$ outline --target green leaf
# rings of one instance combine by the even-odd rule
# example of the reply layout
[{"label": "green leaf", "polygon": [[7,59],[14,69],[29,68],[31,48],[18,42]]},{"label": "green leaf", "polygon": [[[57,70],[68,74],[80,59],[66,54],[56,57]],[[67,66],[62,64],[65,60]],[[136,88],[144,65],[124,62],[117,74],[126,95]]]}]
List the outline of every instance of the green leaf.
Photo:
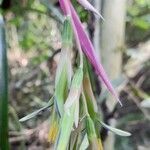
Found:
[{"label": "green leaf", "polygon": [[95,115],[95,112],[97,112],[97,107],[96,100],[93,93],[91,84],[90,79],[88,73],[88,72],[84,75],[83,84],[83,88],[87,104],[88,111],[92,119],[94,119]]},{"label": "green leaf", "polygon": [[78,100],[81,92],[81,88],[83,77],[83,72],[82,68],[79,67],[75,73],[72,81],[70,91],[67,99],[65,105],[65,109],[69,108],[72,104],[74,104],[75,101]]},{"label": "green leaf", "polygon": [[3,18],[0,14],[0,149],[3,150],[7,150],[9,149],[8,136],[8,88],[7,71],[7,58],[6,49],[5,32]]},{"label": "green leaf", "polygon": [[52,96],[51,100],[47,103],[47,105],[39,109],[28,115],[24,117],[19,120],[20,122],[24,122],[28,120],[33,118],[34,117],[38,115],[46,109],[52,106],[53,104],[54,103],[50,101],[54,98]]},{"label": "green leaf", "polygon": [[94,124],[93,119],[92,121],[91,117],[87,116],[86,119],[86,128],[89,141],[94,141],[92,140],[97,138],[97,137]]},{"label": "green leaf", "polygon": [[68,47],[72,46],[73,42],[72,44],[73,38],[73,32],[71,22],[71,18],[68,16],[67,16],[64,22],[64,26],[62,36],[62,40],[63,44],[62,42],[63,46],[68,46],[66,47],[70,46]]},{"label": "green leaf", "polygon": [[86,129],[88,137],[89,143],[89,149],[96,149],[103,150],[102,144],[101,143],[101,139],[97,138],[96,129],[93,121],[90,116],[87,116],[86,121]]},{"label": "green leaf", "polygon": [[134,19],[133,20],[133,25],[134,25],[144,30],[146,30],[150,29],[150,23],[143,18],[136,18]]},{"label": "green leaf", "polygon": [[110,126],[106,124],[101,121],[100,120],[101,125],[105,128],[114,133],[121,136],[128,137],[126,136],[131,136],[131,133],[118,129]]},{"label": "green leaf", "polygon": [[[59,115],[60,113],[61,117],[64,111],[64,104],[67,88],[67,80],[68,82],[67,78],[67,74],[65,66],[60,74],[60,76],[58,82],[56,81],[57,82],[55,86],[55,96],[56,104],[58,109]],[[56,77],[57,75],[58,75],[57,73]],[[56,78],[57,81],[57,77]]]},{"label": "green leaf", "polygon": [[60,126],[59,136],[57,140],[57,142],[55,146],[57,150],[66,150],[67,146],[68,145],[70,136],[73,128],[74,118],[74,113],[75,109],[74,104],[73,106],[69,108],[69,113],[66,111],[65,111],[61,121],[60,120],[61,124],[60,123],[61,128]]},{"label": "green leaf", "polygon": [[63,31],[62,36],[63,41],[62,46],[61,54],[58,66],[56,73],[55,86],[55,97],[56,103],[60,116],[62,116],[64,111],[64,102],[66,98],[66,94],[68,90],[68,86],[70,85],[72,73],[71,58],[72,40],[72,30],[70,22],[70,18],[67,17],[64,23]]},{"label": "green leaf", "polygon": [[79,67],[75,73],[74,77],[73,78],[72,84],[72,88],[76,88],[76,89],[80,88],[82,83],[83,77],[83,69]]},{"label": "green leaf", "polygon": [[83,76],[83,72],[81,68],[79,68],[74,75],[73,79],[72,80],[70,91],[68,95],[68,97],[65,104],[65,108],[64,115],[62,117],[61,121],[61,125],[59,133],[59,137],[57,141],[56,148],[58,150],[65,150],[69,141],[69,138],[72,131],[74,122],[75,122],[77,126],[78,122],[78,120],[79,106],[78,104],[81,88]]}]

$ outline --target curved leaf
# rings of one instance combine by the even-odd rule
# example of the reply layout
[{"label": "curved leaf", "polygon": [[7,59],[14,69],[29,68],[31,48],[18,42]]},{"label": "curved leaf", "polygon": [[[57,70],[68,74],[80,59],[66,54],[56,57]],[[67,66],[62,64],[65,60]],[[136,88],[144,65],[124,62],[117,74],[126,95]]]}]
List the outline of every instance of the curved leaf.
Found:
[{"label": "curved leaf", "polygon": [[131,136],[131,133],[118,129],[110,126],[106,124],[101,121],[100,120],[101,125],[105,128],[114,133],[121,136],[126,136],[124,137],[128,136]]},{"label": "curved leaf", "polygon": [[[28,120],[33,118],[34,117],[38,115],[46,109],[52,106],[53,105],[53,101],[52,103],[50,99],[50,103],[49,101],[48,104],[42,108],[40,108],[40,109],[33,112],[34,113],[28,114],[28,115],[24,117],[19,120],[20,122],[24,122]],[[52,96],[51,100],[53,98]]]}]

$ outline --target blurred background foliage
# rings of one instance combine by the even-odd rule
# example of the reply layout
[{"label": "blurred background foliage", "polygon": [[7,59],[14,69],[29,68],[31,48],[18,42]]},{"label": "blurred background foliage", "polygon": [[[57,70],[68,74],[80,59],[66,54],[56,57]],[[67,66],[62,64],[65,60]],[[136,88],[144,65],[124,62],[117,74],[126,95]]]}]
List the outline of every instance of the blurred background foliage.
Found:
[{"label": "blurred background foliage", "polygon": [[147,0],[135,0],[133,1],[129,1],[129,4],[127,10],[127,34],[126,41],[127,39],[127,44],[131,46],[135,46],[137,44],[141,41],[144,41],[148,39],[150,35],[150,2]]},{"label": "blurred background foliage", "polygon": [[[55,72],[59,56],[59,52],[61,47],[61,37],[60,35],[62,27],[62,22],[63,18],[58,7],[58,3],[54,0],[50,1],[44,0],[8,0],[7,2],[3,1],[1,4],[1,12],[4,16],[6,23],[9,65],[9,78],[10,86],[9,84],[10,117],[10,138],[12,149],[17,149],[25,140],[25,146],[29,149],[39,148],[47,147],[46,140],[48,127],[46,118],[49,118],[50,111],[45,111],[37,117],[32,119],[32,121],[28,121],[21,125],[18,121],[18,119],[43,106],[47,103],[54,90],[54,80]],[[134,135],[130,138],[126,138],[116,137],[116,149],[121,150],[136,150],[134,149],[142,150],[146,150],[146,147],[150,146],[150,137],[149,110],[141,107],[140,103],[145,100],[149,99],[150,91],[150,65],[149,54],[150,44],[149,40],[150,34],[150,4],[149,0],[128,0],[126,23],[126,49],[124,52],[124,67],[123,69],[127,78],[120,93],[121,100],[125,101],[124,108],[116,107],[113,115],[118,119],[118,127],[127,130]],[[73,0],[73,2],[81,18],[82,22],[87,22],[91,15]],[[26,136],[24,137],[17,132],[21,130],[22,127]],[[106,112],[106,118],[108,117],[105,108],[102,103],[102,106]],[[120,82],[124,84],[124,79]]]}]

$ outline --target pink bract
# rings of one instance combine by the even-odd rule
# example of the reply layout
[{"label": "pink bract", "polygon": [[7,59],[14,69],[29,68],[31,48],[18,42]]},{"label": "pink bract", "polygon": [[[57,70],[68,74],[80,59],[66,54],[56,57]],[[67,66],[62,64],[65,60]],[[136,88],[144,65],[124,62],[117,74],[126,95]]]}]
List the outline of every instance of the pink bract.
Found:
[{"label": "pink bract", "polygon": [[[79,41],[83,51],[94,68],[96,72],[99,76],[102,81],[103,81],[107,88],[118,101],[120,104],[121,106],[122,104],[119,99],[117,94],[106,74],[104,69],[97,57],[93,46],[89,38],[84,29],[77,13],[71,3],[70,0],[59,0],[60,5],[62,10],[63,10],[64,14],[70,16],[72,21],[74,31],[78,32],[77,33],[77,36],[75,36],[76,40]],[[85,0],[82,0],[82,4],[84,1]],[[83,4],[88,4],[86,3],[85,3]],[[81,0],[80,1],[81,3]]]}]

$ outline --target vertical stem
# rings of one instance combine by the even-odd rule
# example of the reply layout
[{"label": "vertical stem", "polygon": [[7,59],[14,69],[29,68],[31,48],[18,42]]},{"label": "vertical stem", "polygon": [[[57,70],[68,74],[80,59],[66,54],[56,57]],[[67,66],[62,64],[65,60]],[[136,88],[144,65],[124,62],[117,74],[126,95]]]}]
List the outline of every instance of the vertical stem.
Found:
[{"label": "vertical stem", "polygon": [[[103,6],[102,11],[103,9],[103,14],[102,14],[105,19],[106,20],[102,23],[101,30],[101,59],[105,69],[107,73],[111,80],[113,79],[117,79],[120,75],[122,70],[122,50],[124,47],[124,43],[125,25],[126,5],[126,0],[112,0],[103,0]],[[109,133],[107,138],[104,144],[105,149],[109,150],[113,150],[115,149],[114,146],[115,138],[113,134],[111,133]],[[116,104],[116,100],[110,97],[108,99],[110,100],[106,101],[106,103],[107,106],[110,112],[111,111],[114,109],[114,108]],[[115,127],[116,122],[115,119],[110,119],[109,122],[111,126]]]},{"label": "vertical stem", "polygon": [[[126,6],[126,0],[114,0],[112,5],[112,0],[104,0],[103,3],[103,16],[105,19],[106,20],[102,23],[101,30],[101,59],[104,67],[108,75],[111,80],[116,79],[120,76],[122,69],[122,51],[124,47],[125,24]],[[110,110],[111,112],[116,104],[116,100],[114,99],[112,99],[106,102],[108,103],[107,105]]]},{"label": "vertical stem", "polygon": [[5,32],[3,18],[4,17],[0,16],[0,149],[3,150],[7,150],[9,149],[8,136],[8,94],[7,77],[7,62],[6,49]]},{"label": "vertical stem", "polygon": [[[96,51],[99,59],[100,59],[100,37],[101,39],[100,34],[101,36],[100,24],[101,20],[97,19],[95,21],[95,27],[93,43]],[[94,3],[94,7],[97,9],[100,14],[101,14],[101,1],[103,0],[94,0],[93,3]]]}]

